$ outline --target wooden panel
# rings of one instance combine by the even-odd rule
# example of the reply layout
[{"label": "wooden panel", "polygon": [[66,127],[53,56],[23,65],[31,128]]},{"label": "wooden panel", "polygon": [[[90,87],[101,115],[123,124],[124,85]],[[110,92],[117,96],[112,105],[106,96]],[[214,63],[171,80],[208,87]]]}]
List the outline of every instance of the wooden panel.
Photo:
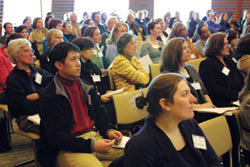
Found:
[{"label": "wooden panel", "polygon": [[149,16],[153,18],[154,8],[154,0],[130,0],[129,3],[129,9],[131,9],[135,11],[136,12],[140,10],[146,9],[149,13],[148,17]]},{"label": "wooden panel", "polygon": [[235,0],[212,0],[212,9],[216,12],[222,13],[226,13],[230,11],[231,12],[237,13],[237,1]]},{"label": "wooden panel", "polygon": [[55,16],[55,17],[63,20],[63,17],[66,12],[73,12],[74,10],[74,0],[52,0],[52,10],[51,10]]},{"label": "wooden panel", "polygon": [[4,5],[4,0],[0,0],[0,37],[2,35],[3,25],[2,20],[3,22],[3,11],[4,7],[3,9]]}]

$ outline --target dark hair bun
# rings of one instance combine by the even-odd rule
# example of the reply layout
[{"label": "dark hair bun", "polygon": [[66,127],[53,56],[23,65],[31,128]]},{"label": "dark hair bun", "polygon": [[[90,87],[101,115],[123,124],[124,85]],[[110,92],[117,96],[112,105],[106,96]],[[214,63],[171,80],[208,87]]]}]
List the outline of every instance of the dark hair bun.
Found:
[{"label": "dark hair bun", "polygon": [[143,107],[147,105],[147,103],[146,98],[141,95],[139,96],[137,96],[135,100],[135,101],[137,108],[141,109],[145,108]]}]

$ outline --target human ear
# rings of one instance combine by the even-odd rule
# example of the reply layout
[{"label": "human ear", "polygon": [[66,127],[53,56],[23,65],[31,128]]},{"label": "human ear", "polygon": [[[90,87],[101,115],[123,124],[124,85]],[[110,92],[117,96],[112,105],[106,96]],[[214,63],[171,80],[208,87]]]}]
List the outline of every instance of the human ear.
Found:
[{"label": "human ear", "polygon": [[61,70],[63,67],[63,63],[58,61],[57,60],[54,64],[55,67],[59,70]]},{"label": "human ear", "polygon": [[161,98],[159,101],[159,103],[162,109],[167,110],[165,111],[170,111],[171,109],[169,105],[169,103],[165,98]]}]

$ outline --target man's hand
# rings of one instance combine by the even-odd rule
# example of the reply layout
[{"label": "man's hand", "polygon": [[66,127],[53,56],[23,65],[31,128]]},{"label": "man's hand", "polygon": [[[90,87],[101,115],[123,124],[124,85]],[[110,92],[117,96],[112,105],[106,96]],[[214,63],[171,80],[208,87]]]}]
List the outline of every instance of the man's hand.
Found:
[{"label": "man's hand", "polygon": [[94,142],[94,148],[95,152],[102,154],[107,154],[111,152],[112,146],[114,143],[114,142],[107,139],[100,139],[102,140],[98,140]]},{"label": "man's hand", "polygon": [[38,100],[40,96],[39,95],[38,93],[33,93],[28,95],[25,97],[29,100],[33,101]]},{"label": "man's hand", "polygon": [[108,135],[108,136],[111,140],[116,139],[117,139],[115,143],[115,144],[119,144],[121,141],[123,136],[121,132],[116,130],[113,130],[109,132]]}]

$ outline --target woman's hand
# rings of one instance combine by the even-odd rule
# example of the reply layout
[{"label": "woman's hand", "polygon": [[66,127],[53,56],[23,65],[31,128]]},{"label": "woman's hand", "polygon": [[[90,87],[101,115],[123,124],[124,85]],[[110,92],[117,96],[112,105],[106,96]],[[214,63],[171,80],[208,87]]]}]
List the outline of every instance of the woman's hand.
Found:
[{"label": "woman's hand", "polygon": [[116,130],[113,130],[109,132],[108,135],[108,136],[111,140],[116,139],[117,139],[115,142],[115,144],[119,144],[121,141],[123,136],[121,132]]},{"label": "woman's hand", "polygon": [[110,101],[110,97],[108,96],[102,95],[101,98],[102,103],[103,102],[107,102]]}]

